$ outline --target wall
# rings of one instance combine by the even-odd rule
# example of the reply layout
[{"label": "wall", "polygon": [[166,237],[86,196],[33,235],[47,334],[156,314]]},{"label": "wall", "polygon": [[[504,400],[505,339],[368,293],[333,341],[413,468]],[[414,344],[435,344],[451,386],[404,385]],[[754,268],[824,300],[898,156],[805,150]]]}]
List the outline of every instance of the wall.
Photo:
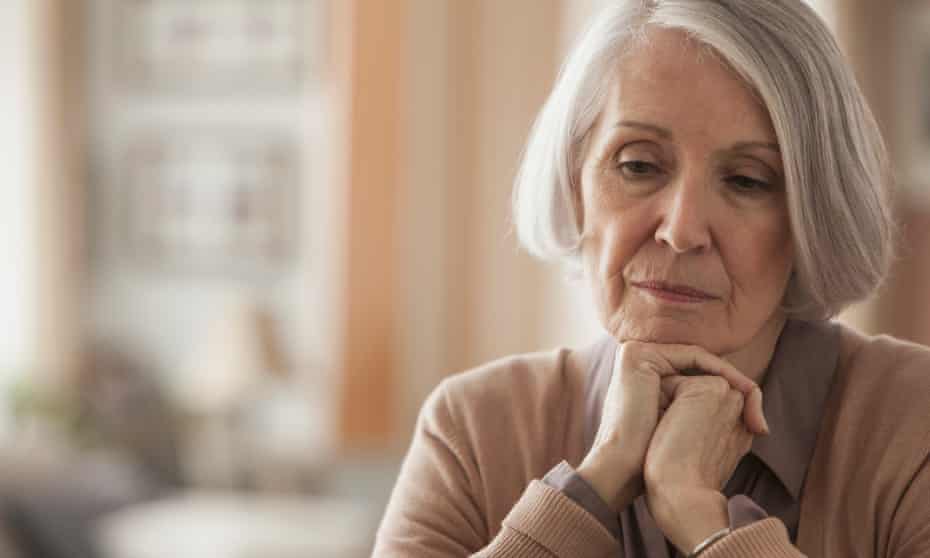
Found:
[{"label": "wall", "polygon": [[422,400],[444,376],[511,354],[585,343],[600,331],[582,287],[565,282],[558,268],[535,261],[520,249],[509,223],[512,183],[527,134],[553,83],[561,60],[563,19],[569,11],[565,3],[554,0],[475,1],[471,2],[413,0],[409,2],[406,77],[401,111],[406,115],[406,163],[397,206],[398,309],[396,315],[396,351],[394,366],[397,376],[395,445],[403,448]]},{"label": "wall", "polygon": [[879,293],[863,307],[861,326],[868,331],[887,333],[924,344],[930,344],[930,292],[926,287],[930,279],[930,252],[925,241],[930,232],[930,210],[926,195],[914,195],[914,191],[930,190],[930,183],[908,183],[909,169],[905,142],[913,138],[902,138],[904,129],[898,124],[906,119],[919,118],[920,107],[907,103],[926,96],[926,91],[901,95],[902,87],[915,86],[909,77],[926,69],[905,66],[910,57],[902,59],[901,50],[907,27],[914,22],[906,21],[909,9],[919,6],[918,2],[899,2],[877,3],[866,0],[845,0],[836,6],[837,26],[842,45],[854,65],[858,79],[889,145],[897,184],[895,190],[896,213],[901,232],[897,258],[887,282]]}]

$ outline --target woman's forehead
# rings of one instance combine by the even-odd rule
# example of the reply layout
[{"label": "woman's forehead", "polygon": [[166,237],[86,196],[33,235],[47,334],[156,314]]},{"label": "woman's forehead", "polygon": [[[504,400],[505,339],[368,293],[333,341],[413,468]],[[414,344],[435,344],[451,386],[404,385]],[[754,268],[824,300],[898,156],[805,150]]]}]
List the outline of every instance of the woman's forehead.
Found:
[{"label": "woman's forehead", "polygon": [[768,112],[752,89],[724,62],[704,45],[677,30],[654,28],[647,31],[643,38],[636,40],[614,66],[609,91],[602,116],[608,125],[619,120],[632,120],[647,122],[673,130],[693,128],[723,135],[749,136],[740,141],[775,141],[775,135]]}]

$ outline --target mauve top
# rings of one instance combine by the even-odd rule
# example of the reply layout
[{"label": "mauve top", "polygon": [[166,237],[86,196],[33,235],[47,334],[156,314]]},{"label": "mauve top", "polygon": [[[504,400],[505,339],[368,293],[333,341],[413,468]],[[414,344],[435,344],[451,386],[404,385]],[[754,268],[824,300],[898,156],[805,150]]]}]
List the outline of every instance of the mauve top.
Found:
[{"label": "mauve top", "polygon": [[[800,507],[799,500],[808,466],[814,449],[824,403],[830,387],[839,354],[839,329],[834,322],[806,322],[789,320],[782,331],[762,383],[764,412],[771,429],[770,436],[755,436],[751,449],[739,463],[723,492],[727,497],[731,528],[736,529],[770,516],[776,516],[784,522],[792,542],[796,541]],[[560,490],[594,516],[622,543],[625,558],[674,558],[682,555],[664,536],[652,517],[642,495],[619,514],[615,514],[586,481],[566,462],[562,461],[543,478],[543,482]],[[590,366],[585,395],[585,445],[591,448],[598,427],[604,399],[610,380],[618,344],[612,337],[606,337],[588,349]]]}]

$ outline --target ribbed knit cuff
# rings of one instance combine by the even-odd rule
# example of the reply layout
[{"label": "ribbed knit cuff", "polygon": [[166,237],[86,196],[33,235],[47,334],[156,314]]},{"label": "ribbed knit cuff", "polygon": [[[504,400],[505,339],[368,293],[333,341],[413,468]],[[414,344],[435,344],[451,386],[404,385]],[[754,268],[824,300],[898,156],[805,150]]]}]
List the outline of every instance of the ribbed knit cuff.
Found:
[{"label": "ribbed knit cuff", "polygon": [[742,558],[748,556],[764,558],[796,558],[803,556],[791,543],[787,530],[782,521],[777,518],[770,517],[736,530],[711,546],[701,554],[701,558]]},{"label": "ribbed knit cuff", "polygon": [[[555,556],[569,558],[598,558],[619,552],[619,541],[594,517],[560,491],[539,481],[533,480],[503,522],[503,526],[520,534],[546,549]],[[502,540],[495,543],[509,546],[519,544],[503,534]]]},{"label": "ribbed knit cuff", "polygon": [[542,482],[548,486],[559,490],[592,515],[617,539],[622,538],[622,532],[619,517],[591,486],[570,464],[563,460],[543,477]]}]

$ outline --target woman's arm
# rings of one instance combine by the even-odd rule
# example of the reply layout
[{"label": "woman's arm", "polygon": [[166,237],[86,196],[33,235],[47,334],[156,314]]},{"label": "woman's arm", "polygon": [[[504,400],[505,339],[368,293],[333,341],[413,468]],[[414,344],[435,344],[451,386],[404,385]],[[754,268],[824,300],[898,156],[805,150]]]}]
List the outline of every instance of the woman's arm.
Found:
[{"label": "woman's arm", "polygon": [[376,538],[374,557],[446,558],[457,557],[584,557],[621,556],[620,542],[595,518],[560,491],[537,480],[531,481],[505,519],[499,533],[490,540],[481,487],[482,483],[467,436],[456,427],[451,411],[445,382],[435,390],[422,409],[413,439]]}]

